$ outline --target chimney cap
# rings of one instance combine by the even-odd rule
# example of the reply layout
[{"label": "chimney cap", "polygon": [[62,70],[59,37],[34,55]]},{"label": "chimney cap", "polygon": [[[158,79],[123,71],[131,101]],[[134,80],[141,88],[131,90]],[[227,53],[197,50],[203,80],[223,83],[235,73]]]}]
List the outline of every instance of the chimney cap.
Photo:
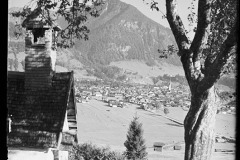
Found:
[{"label": "chimney cap", "polygon": [[26,21],[22,22],[25,23],[24,26],[24,28],[25,26],[27,30],[31,30],[35,28],[41,28],[48,29],[53,28],[54,31],[60,31],[62,30],[60,26],[57,24],[53,22],[52,21],[52,25],[50,25],[46,22],[41,19],[40,21],[37,17],[36,19]]},{"label": "chimney cap", "polygon": [[[50,14],[50,17],[48,17],[49,15],[45,15],[41,14],[37,10],[32,12],[36,12],[36,14],[32,14],[34,15],[28,17],[23,21],[22,26],[23,27],[27,29],[27,30],[31,30],[35,28],[41,28],[48,29],[53,28],[54,31],[58,31],[62,30],[60,26],[55,22],[56,19],[52,16]],[[47,16],[48,18],[46,18]]]}]

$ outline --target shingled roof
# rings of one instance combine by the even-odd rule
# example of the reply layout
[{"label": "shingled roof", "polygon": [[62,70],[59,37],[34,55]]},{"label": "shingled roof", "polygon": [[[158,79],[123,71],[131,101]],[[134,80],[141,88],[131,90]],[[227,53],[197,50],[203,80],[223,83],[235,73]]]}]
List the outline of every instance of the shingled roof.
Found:
[{"label": "shingled roof", "polygon": [[68,106],[69,101],[73,101],[74,109],[75,107],[75,99],[69,96],[74,96],[74,83],[73,72],[55,73],[52,78],[52,86],[47,88],[32,89],[28,89],[24,87],[25,81],[25,72],[17,72],[9,71],[8,73],[7,96],[8,114],[12,116],[12,120],[11,131],[8,135],[8,146],[15,147],[23,147],[46,148],[57,148],[61,139],[60,133],[61,133],[63,129],[63,125]]}]

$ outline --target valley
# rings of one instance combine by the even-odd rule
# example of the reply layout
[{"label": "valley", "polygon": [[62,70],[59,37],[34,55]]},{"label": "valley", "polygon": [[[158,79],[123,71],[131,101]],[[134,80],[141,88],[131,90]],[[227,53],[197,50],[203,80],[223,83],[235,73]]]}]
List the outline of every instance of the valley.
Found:
[{"label": "valley", "polygon": [[[190,108],[191,104],[191,95],[179,55],[175,53],[166,58],[160,58],[160,51],[167,49],[169,45],[177,46],[171,30],[152,20],[147,17],[133,6],[118,0],[108,0],[100,16],[96,18],[90,18],[86,24],[90,31],[88,41],[74,39],[75,45],[71,48],[57,48],[55,72],[68,72],[73,71],[72,86],[70,95],[74,97],[72,105],[76,100],[77,118],[73,122],[77,130],[78,144],[90,143],[105,147],[108,146],[113,150],[121,152],[126,150],[124,144],[129,125],[134,116],[139,117],[139,121],[143,124],[143,138],[145,139],[149,160],[165,159],[169,160],[184,159],[184,151],[185,147],[184,138],[184,119]],[[215,127],[216,135],[215,140],[216,144],[214,150],[212,160],[233,160],[235,155],[236,127],[236,73],[232,72],[221,77],[215,84],[217,105],[216,123]],[[20,20],[9,16],[8,59],[7,58],[8,71],[12,71],[25,72],[25,53],[24,30],[18,40],[13,33],[15,30],[14,22]],[[152,145],[156,142],[161,142],[165,144],[163,148],[162,152],[155,151]],[[60,17],[57,22],[62,28],[67,23]],[[21,9],[16,7],[8,10],[16,10]],[[66,111],[66,115],[73,111]]]}]

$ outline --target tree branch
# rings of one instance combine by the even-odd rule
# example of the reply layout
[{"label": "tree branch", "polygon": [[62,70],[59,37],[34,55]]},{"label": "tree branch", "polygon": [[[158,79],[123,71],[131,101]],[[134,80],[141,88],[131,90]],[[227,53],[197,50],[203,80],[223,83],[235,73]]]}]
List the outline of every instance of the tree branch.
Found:
[{"label": "tree branch", "polygon": [[181,19],[177,12],[177,4],[176,0],[166,0],[167,19],[167,20],[169,20],[168,21],[176,41],[178,46],[179,52],[180,50],[180,54],[182,50],[184,50],[189,49],[190,43],[186,35],[185,29]]},{"label": "tree branch", "polygon": [[234,54],[236,54],[237,36],[237,23],[236,21],[228,36],[224,42],[221,46],[220,51],[213,63],[209,66],[207,71],[206,72],[205,77],[202,82],[199,86],[199,87],[203,88],[201,87],[207,88],[214,84],[221,76],[224,72],[228,64],[231,63],[232,59],[231,59]]},{"label": "tree branch", "polygon": [[227,38],[224,42],[222,46],[221,47],[220,52],[216,59],[215,60],[211,68],[220,75],[222,74],[222,72],[225,68],[224,66],[227,64],[232,55],[236,52],[235,48],[237,44],[237,22],[236,22]]},{"label": "tree branch", "polygon": [[187,80],[191,90],[194,89],[197,83],[197,82],[201,77],[201,71],[199,65],[200,64],[199,62],[195,64],[195,63],[193,60],[193,53],[190,49],[190,42],[186,35],[186,32],[184,26],[180,17],[177,12],[177,4],[176,0],[166,0],[167,19],[168,21],[178,46],[179,52],[180,57],[181,55],[181,60],[185,74]]},{"label": "tree branch", "polygon": [[204,48],[207,43],[208,36],[210,31],[211,13],[211,6],[212,0],[199,0],[198,7],[198,20],[196,33],[194,37],[193,41],[190,48],[194,55],[193,56],[193,62],[194,62],[198,61],[201,57],[202,52]]}]

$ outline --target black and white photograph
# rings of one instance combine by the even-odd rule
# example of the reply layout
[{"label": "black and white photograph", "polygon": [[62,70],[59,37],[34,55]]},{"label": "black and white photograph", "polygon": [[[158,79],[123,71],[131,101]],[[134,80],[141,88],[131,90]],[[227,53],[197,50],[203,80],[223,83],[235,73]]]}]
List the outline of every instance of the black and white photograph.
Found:
[{"label": "black and white photograph", "polygon": [[7,85],[7,112],[6,127],[7,160],[14,160],[237,160],[237,102],[236,96],[238,29],[238,16],[239,0],[234,0],[8,0]]}]

